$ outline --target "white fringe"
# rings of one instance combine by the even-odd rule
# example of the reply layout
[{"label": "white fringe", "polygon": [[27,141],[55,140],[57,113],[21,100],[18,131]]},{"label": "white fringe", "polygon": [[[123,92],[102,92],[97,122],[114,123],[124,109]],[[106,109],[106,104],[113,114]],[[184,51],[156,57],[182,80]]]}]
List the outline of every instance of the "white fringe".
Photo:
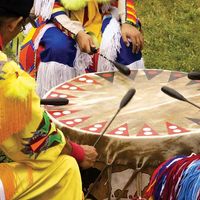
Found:
[{"label": "white fringe", "polygon": [[142,57],[141,59],[126,66],[131,70],[140,69],[145,69],[144,61]]},{"label": "white fringe", "polygon": [[62,64],[55,62],[49,62],[47,63],[41,62],[39,66],[37,77],[37,91],[38,95],[42,98],[50,89],[66,81],[75,77],[76,76],[76,72],[74,68],[67,65]]},{"label": "white fringe", "polygon": [[53,24],[46,24],[40,31],[36,38],[35,37],[34,46],[35,50],[37,50],[41,41],[42,38],[45,33],[49,28],[54,27],[56,26]]},{"label": "white fringe", "polygon": [[5,195],[4,187],[2,182],[0,178],[0,200],[6,200]]},{"label": "white fringe", "polygon": [[[110,22],[107,26],[103,34],[102,40],[100,48],[100,53],[102,54],[109,59],[113,61],[115,61],[117,57],[117,54],[120,50],[121,46],[120,41],[121,35],[121,31],[119,23],[116,18],[112,18]],[[99,57],[97,72],[106,71],[116,71],[116,69],[111,63],[100,56]],[[137,69],[145,69],[143,57],[141,59],[126,66],[128,67],[132,70]]]},{"label": "white fringe", "polygon": [[50,19],[52,12],[55,0],[35,0],[34,2],[34,6],[33,10],[34,10],[36,16],[41,16],[44,20],[49,19]]},{"label": "white fringe", "polygon": [[[119,22],[114,18],[112,18],[110,22],[107,26],[103,34],[101,43],[100,48],[100,53],[109,59],[113,61],[115,61],[117,57],[117,52],[119,52],[121,47],[120,43],[121,33]],[[104,71],[112,71],[114,70],[114,66],[111,65],[109,61],[106,60],[100,56],[99,58],[97,71],[99,72]]]},{"label": "white fringe", "polygon": [[111,7],[110,3],[107,3],[103,4],[100,8],[102,13],[104,14],[109,13],[110,9],[111,11]]},{"label": "white fringe", "polygon": [[86,53],[80,51],[80,49],[77,44],[77,48],[76,46],[77,50],[76,57],[74,61],[74,67],[76,71],[76,74],[79,75],[86,73],[85,70],[85,69],[91,65],[92,65],[93,61],[92,63],[92,56]]}]

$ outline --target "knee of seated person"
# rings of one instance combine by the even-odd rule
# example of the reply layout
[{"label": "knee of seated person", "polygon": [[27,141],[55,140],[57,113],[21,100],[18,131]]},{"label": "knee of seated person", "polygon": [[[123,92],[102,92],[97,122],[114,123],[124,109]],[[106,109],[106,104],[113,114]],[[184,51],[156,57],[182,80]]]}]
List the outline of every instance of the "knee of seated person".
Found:
[{"label": "knee of seated person", "polygon": [[59,30],[55,28],[53,28],[48,30],[47,30],[42,39],[41,42],[42,45],[45,46],[45,50],[41,53],[41,59],[44,61],[48,61],[46,60],[50,55],[50,59],[53,61],[56,61],[64,64],[68,64],[69,59],[72,60],[74,56],[74,59],[76,54],[76,49],[75,45],[76,43],[73,39],[69,37]]},{"label": "knee of seated person", "polygon": [[79,169],[77,161],[71,156],[66,155],[62,155],[62,158],[68,169],[69,170],[73,173],[79,172]]},{"label": "knee of seated person", "polygon": [[51,49],[52,53],[59,55],[67,54],[72,53],[74,53],[76,51],[75,46],[75,41],[74,41],[70,38],[67,37],[67,36],[64,36],[56,38],[55,39],[51,41],[49,45]]}]

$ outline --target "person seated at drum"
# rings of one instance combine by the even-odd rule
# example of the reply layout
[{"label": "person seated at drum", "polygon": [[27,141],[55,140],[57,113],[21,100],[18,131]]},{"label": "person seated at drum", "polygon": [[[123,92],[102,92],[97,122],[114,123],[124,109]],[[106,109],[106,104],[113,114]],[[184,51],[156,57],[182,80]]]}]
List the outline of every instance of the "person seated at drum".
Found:
[{"label": "person seated at drum", "polygon": [[[35,91],[35,80],[29,76],[26,72],[22,71],[18,65],[12,61],[8,61],[6,55],[0,50],[0,141],[0,148],[13,162],[0,164],[0,199],[5,199],[9,200],[13,199],[28,200],[26,199],[49,200],[51,199],[56,200],[66,199],[70,200],[81,200],[83,195],[79,168],[76,161],[73,157],[69,156],[71,153],[79,162],[80,166],[85,167],[89,167],[93,165],[97,155],[95,148],[88,146],[80,146],[72,142],[66,140],[62,132],[55,127],[44,110],[40,106],[40,100]],[[28,17],[33,4],[33,0],[0,0],[0,49],[4,46],[21,31]]]},{"label": "person seated at drum", "polygon": [[[61,0],[62,1],[56,0],[54,6],[53,12],[50,20],[45,23],[38,20],[37,24],[38,26],[36,30],[31,32],[23,44],[20,59],[20,63],[23,69],[36,76],[37,71],[38,94],[42,96],[50,89],[60,83],[86,72],[104,71],[115,70],[113,66],[102,57],[98,57],[98,53],[94,56],[88,55],[93,53],[91,49],[100,47],[99,51],[104,55],[111,60],[114,60],[126,65],[132,69],[144,68],[141,51],[143,47],[144,42],[140,24],[136,14],[133,1],[120,0],[113,3],[111,1],[99,0],[90,1],[82,0],[75,1]],[[46,5],[39,0],[38,4]],[[40,13],[35,6],[36,13]],[[48,8],[48,5],[43,8]],[[43,9],[41,13],[45,12]],[[55,27],[52,22],[57,26]],[[42,8],[38,6],[40,10]],[[25,59],[27,56],[29,59]]]}]

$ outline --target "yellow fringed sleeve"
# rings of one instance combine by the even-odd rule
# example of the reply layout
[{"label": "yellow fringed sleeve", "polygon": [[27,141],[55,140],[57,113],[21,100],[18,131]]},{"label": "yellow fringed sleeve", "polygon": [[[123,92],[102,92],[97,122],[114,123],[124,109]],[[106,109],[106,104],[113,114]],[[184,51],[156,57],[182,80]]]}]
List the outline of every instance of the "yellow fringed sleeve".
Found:
[{"label": "yellow fringed sleeve", "polygon": [[34,79],[30,78],[30,76],[20,69],[20,68],[16,63],[12,61],[6,62],[6,56],[1,51],[0,56],[0,61],[3,65],[0,74],[0,144],[6,139],[10,136],[23,130],[26,124],[31,121],[32,92],[35,88],[35,84]]},{"label": "yellow fringed sleeve", "polygon": [[66,10],[72,11],[76,11],[84,8],[87,4],[89,2],[105,3],[108,3],[112,1],[110,0],[69,0],[71,1],[67,0],[61,0],[62,5],[64,6]]},{"label": "yellow fringed sleeve", "polygon": [[16,188],[15,177],[14,173],[12,169],[8,164],[2,163],[1,162],[0,169],[0,177],[3,184],[5,188],[7,188],[5,192],[5,196],[6,200],[9,200],[13,198]]}]

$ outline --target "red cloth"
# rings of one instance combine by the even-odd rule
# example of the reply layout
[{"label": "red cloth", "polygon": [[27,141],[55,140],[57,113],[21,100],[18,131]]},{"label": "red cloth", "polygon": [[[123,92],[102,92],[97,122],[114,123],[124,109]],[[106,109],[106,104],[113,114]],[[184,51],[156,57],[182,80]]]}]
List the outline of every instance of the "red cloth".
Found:
[{"label": "red cloth", "polygon": [[79,145],[71,141],[69,141],[70,144],[72,148],[71,156],[75,158],[79,164],[81,162],[85,159],[84,158],[85,154],[83,148]]},{"label": "red cloth", "polygon": [[3,42],[1,34],[0,36],[0,50],[4,49],[3,48]]}]

